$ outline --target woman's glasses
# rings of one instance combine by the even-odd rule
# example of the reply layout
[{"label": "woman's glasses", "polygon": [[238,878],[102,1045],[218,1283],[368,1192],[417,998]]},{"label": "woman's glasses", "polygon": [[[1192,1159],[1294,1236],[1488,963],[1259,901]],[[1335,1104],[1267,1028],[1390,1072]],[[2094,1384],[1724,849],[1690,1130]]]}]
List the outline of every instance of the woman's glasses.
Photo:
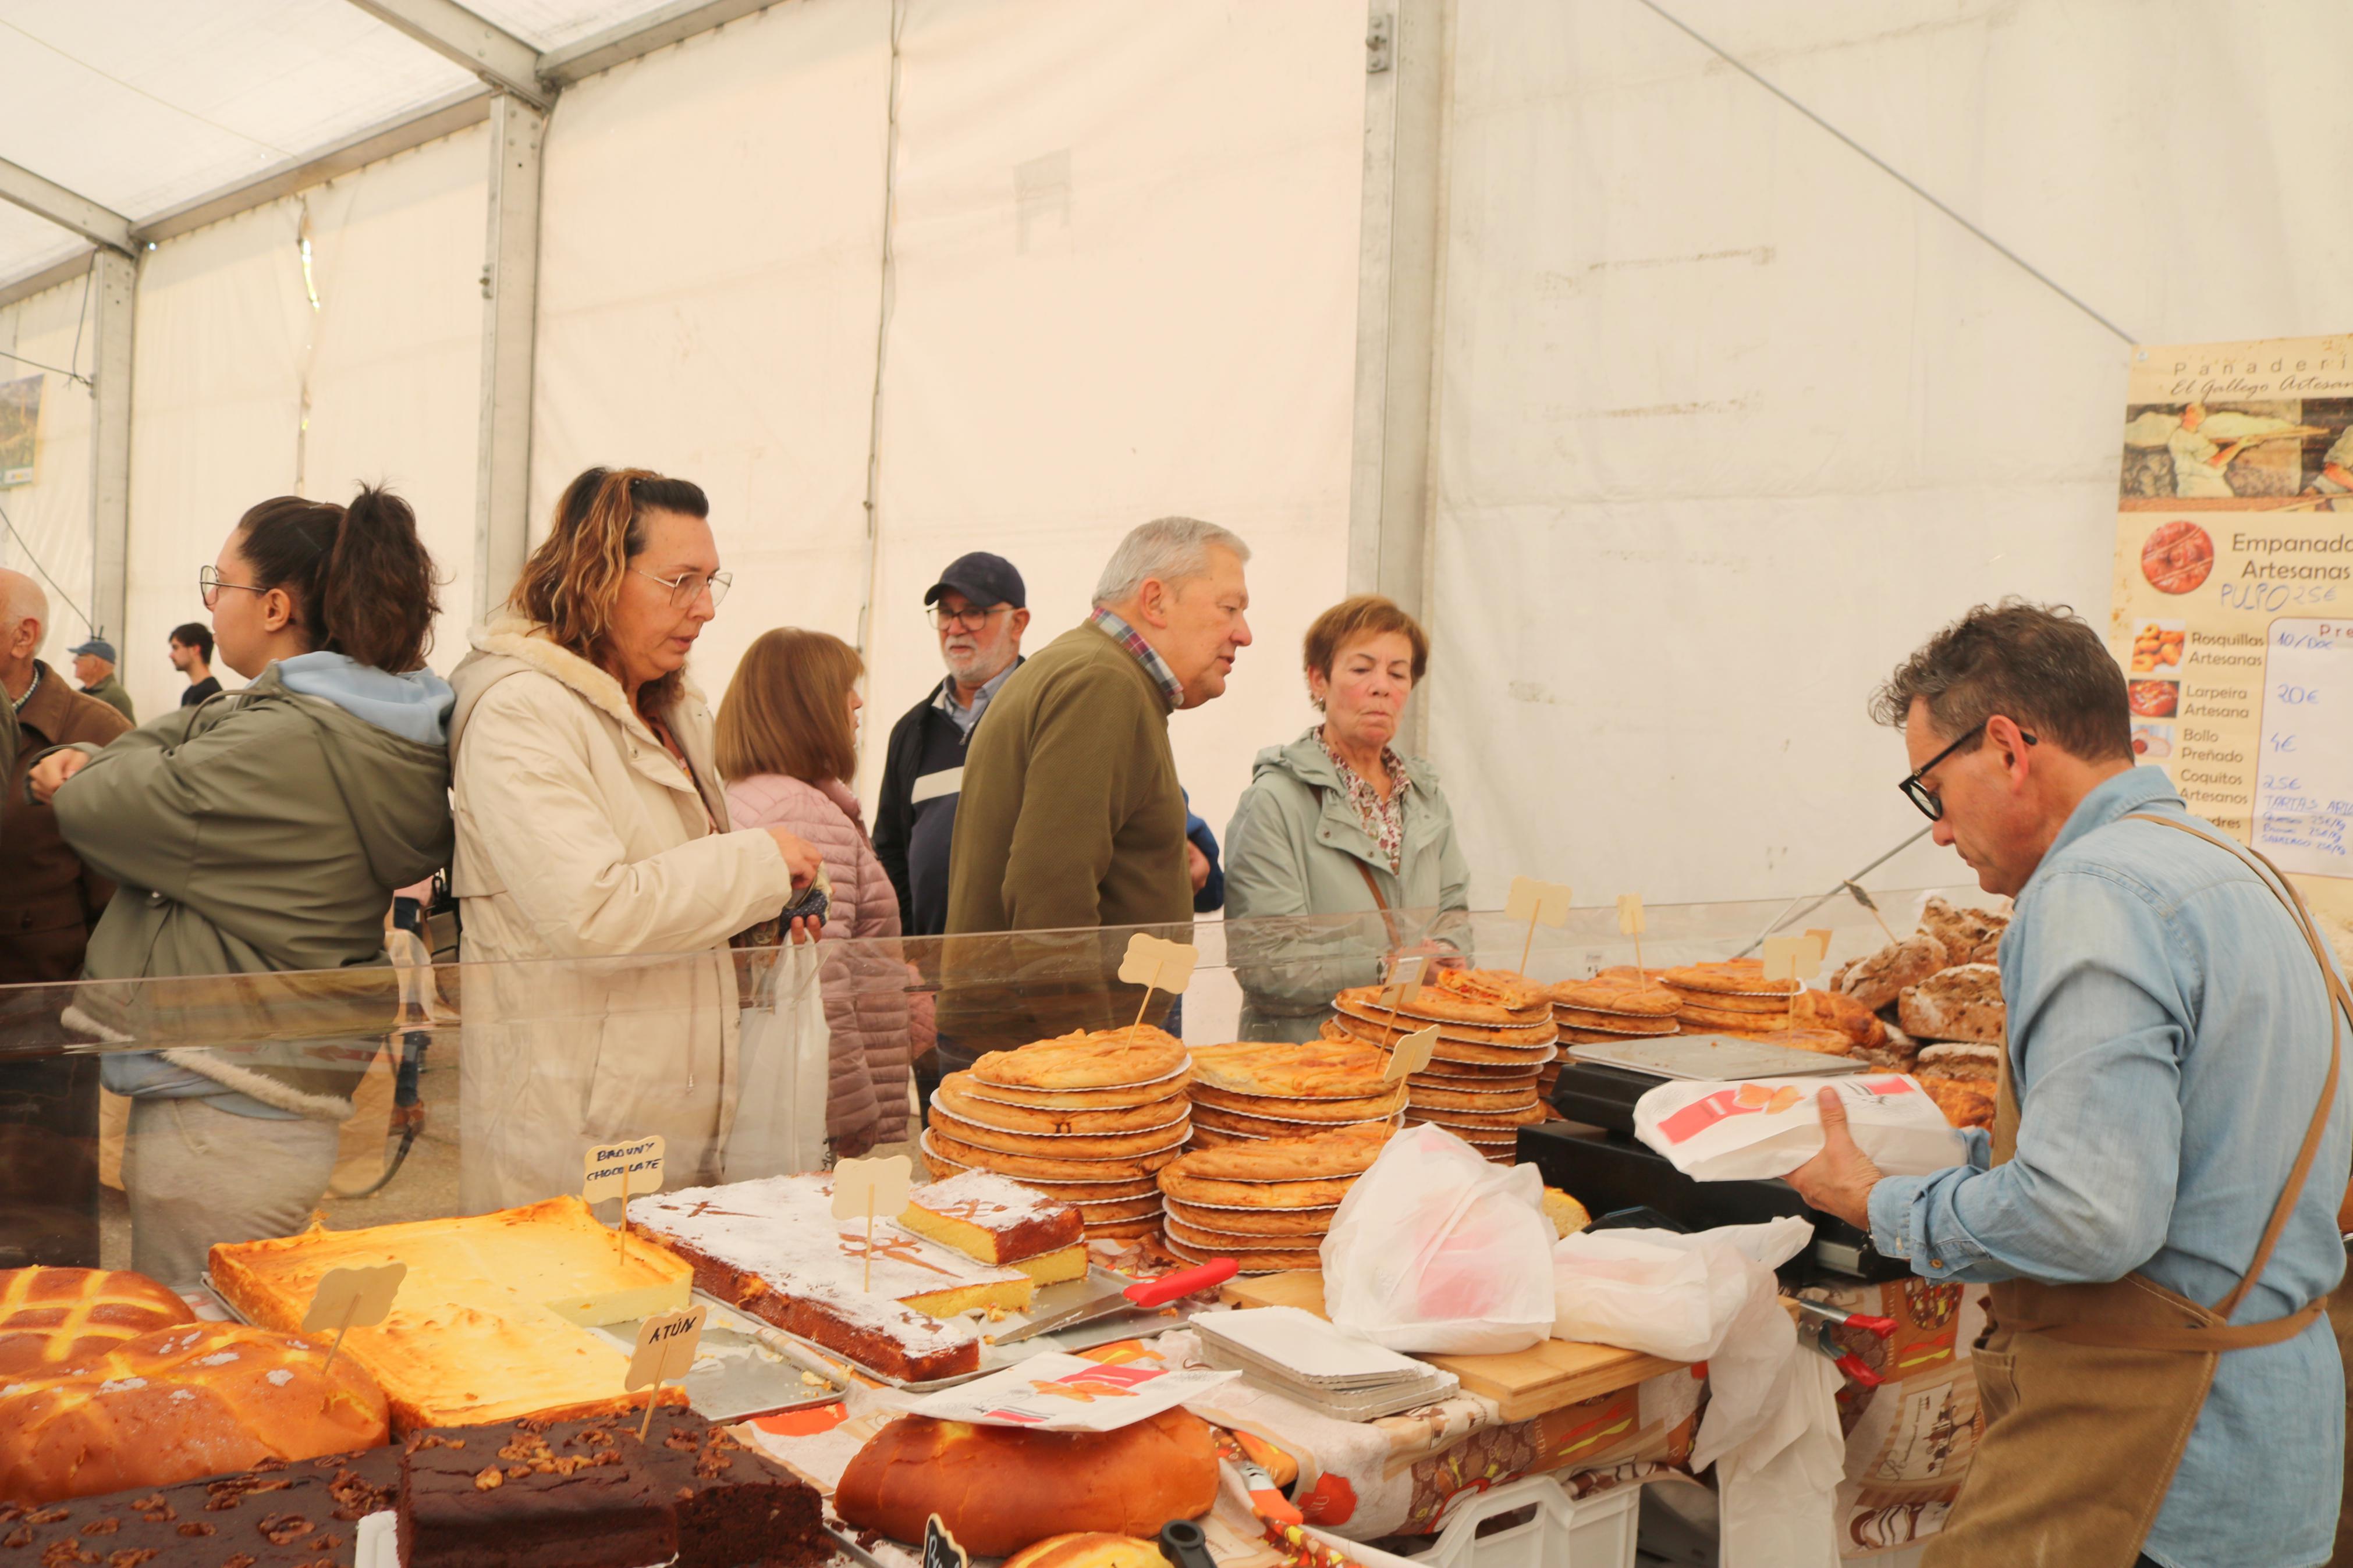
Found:
[{"label": "woman's glasses", "polygon": [[707,574],[692,571],[686,572],[674,578],[663,578],[637,568],[628,569],[670,589],[671,606],[682,609],[693,604],[706,590],[710,595],[713,610],[717,609],[732,585],[732,574],[723,572]]},{"label": "woman's glasses", "polygon": [[209,611],[216,606],[220,591],[225,588],[234,588],[248,592],[263,593],[268,591],[255,585],[226,582],[220,576],[216,566],[207,564],[199,569],[199,585],[201,603]]}]

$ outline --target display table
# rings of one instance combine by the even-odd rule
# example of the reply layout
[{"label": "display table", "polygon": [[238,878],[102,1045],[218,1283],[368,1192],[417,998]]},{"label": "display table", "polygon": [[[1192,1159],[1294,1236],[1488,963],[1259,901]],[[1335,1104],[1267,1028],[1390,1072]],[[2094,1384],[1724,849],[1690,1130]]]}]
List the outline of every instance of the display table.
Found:
[{"label": "display table", "polygon": [[[1637,1384],[1651,1377],[1683,1370],[1685,1364],[1635,1351],[1555,1339],[1523,1352],[1484,1355],[1429,1354],[1419,1357],[1457,1376],[1463,1391],[1493,1402],[1504,1422],[1525,1421]],[[1238,1307],[1291,1306],[1324,1317],[1322,1275],[1314,1271],[1299,1271],[1233,1280],[1221,1291],[1221,1300]]]}]

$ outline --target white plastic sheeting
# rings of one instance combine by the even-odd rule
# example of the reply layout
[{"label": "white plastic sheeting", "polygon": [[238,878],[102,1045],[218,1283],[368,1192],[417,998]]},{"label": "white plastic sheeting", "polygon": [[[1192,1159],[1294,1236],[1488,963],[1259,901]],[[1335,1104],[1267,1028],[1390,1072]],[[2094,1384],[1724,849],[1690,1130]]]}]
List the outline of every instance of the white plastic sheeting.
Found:
[{"label": "white plastic sheeting", "polygon": [[[1454,50],[1435,517],[1431,741],[1487,896],[1512,869],[1576,881],[1582,898],[1742,899],[1823,888],[1925,824],[1894,790],[1903,753],[1862,711],[1870,685],[1937,626],[1974,603],[2010,593],[2072,602],[2105,629],[2126,344],[1633,0],[1460,0]],[[1843,0],[1806,5],[1668,0],[1671,8],[2151,343],[2338,331],[2353,320],[2353,207],[2318,196],[2343,183],[2335,66],[2353,53],[2353,11],[2281,0],[2232,10],[2137,0]],[[1950,855],[1923,844],[1873,880],[1903,886],[1950,877]]]},{"label": "white plastic sheeting", "polygon": [[[42,579],[42,571],[56,579],[57,586],[45,585],[50,610],[41,657],[61,670],[70,669],[63,651],[90,635],[83,620],[69,602],[89,611],[92,567],[90,397],[89,387],[62,374],[47,374],[16,358],[0,359],[0,381],[44,376],[36,446],[37,473],[32,483],[0,489],[0,508],[16,532],[0,529],[0,564]],[[90,308],[80,279],[0,310],[0,350],[45,365],[88,374],[95,356]]]},{"label": "white plastic sheeting", "polygon": [[743,646],[774,625],[808,625],[855,639],[873,589],[866,793],[871,797],[888,724],[940,676],[921,594],[956,553],[991,548],[1018,563],[1029,584],[1034,647],[1077,622],[1111,546],[1134,522],[1177,510],[1227,523],[1252,542],[1260,642],[1217,707],[1174,721],[1181,770],[1199,808],[1221,829],[1257,748],[1293,736],[1308,717],[1294,664],[1304,622],[1342,592],[1363,91],[1360,9],[1352,5],[1106,7],[1078,1],[924,0],[902,15],[893,282],[882,374],[877,563],[870,558],[864,505],[879,318],[891,14],[872,0],[802,0],[573,89],[547,139],[533,511],[539,530],[565,480],[591,462],[650,466],[702,482],[736,589],[697,652],[696,670],[715,702]]},{"label": "white plastic sheeting", "polygon": [[[298,493],[343,502],[361,482],[388,482],[414,506],[427,543],[447,576],[434,661],[445,668],[461,649],[470,609],[485,132],[476,129],[159,247],[142,265],[134,345],[129,626],[120,629],[123,678],[143,716],[176,702],[181,682],[164,655],[169,628],[205,616],[195,583],[246,507],[275,494]],[[307,216],[312,255],[307,282],[301,248]]]}]

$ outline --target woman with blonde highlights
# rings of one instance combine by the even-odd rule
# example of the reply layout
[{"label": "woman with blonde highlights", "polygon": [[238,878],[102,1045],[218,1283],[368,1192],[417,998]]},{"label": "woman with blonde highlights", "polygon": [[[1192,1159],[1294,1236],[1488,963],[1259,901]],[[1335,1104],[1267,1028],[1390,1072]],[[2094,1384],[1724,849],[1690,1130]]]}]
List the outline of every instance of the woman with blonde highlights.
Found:
[{"label": "woman with blonde highlights", "polygon": [[861,658],[850,646],[824,632],[785,627],[765,633],[745,651],[723,700],[717,724],[718,757],[733,819],[739,827],[787,828],[818,847],[824,856],[831,900],[824,937],[862,939],[850,947],[827,946],[822,972],[824,1003],[830,1038],[826,1135],[838,1155],[856,1156],[908,1136],[913,1032],[928,1033],[928,1009],[912,1014],[905,968],[896,951],[902,928],[897,895],[873,847],[849,781],[856,773]]},{"label": "woman with blonde highlights", "polygon": [[819,870],[818,852],[784,829],[730,831],[709,709],[685,672],[689,654],[728,589],[700,488],[644,470],[589,468],[564,490],[549,534],[526,563],[505,611],[473,634],[473,649],[452,674],[458,700],[450,734],[458,833],[452,887],[461,900],[464,960],[497,965],[466,981],[460,1197],[471,1212],[533,1201],[578,1188],[586,1148],[658,1132],[665,1139],[668,1186],[716,1180],[737,1096],[737,991],[728,939],[774,918]]}]

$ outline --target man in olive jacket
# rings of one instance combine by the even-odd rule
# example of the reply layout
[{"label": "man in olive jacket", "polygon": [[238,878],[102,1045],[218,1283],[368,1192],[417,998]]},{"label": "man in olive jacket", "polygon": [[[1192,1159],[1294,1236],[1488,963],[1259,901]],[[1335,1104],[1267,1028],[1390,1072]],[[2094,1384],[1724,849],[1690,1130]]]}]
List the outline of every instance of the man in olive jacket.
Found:
[{"label": "man in olive jacket", "polygon": [[[1198,708],[1222,694],[1239,649],[1250,643],[1245,544],[1229,531],[1197,520],[1166,517],[1134,529],[1114,552],[1097,584],[1092,615],[1025,663],[992,702],[989,722],[976,731],[966,760],[954,836],[947,930],[950,935],[1189,922],[1193,898],[1186,837],[1187,808],[1170,747],[1166,719],[1179,708]],[[1031,1028],[1106,1027],[1118,1020],[1101,977],[1074,977],[1067,1005],[1043,1004],[987,1021],[943,998],[940,1026],[944,1066],[956,1067]],[[965,943],[948,957],[951,971],[1009,978],[1039,955],[1001,943]]]}]

